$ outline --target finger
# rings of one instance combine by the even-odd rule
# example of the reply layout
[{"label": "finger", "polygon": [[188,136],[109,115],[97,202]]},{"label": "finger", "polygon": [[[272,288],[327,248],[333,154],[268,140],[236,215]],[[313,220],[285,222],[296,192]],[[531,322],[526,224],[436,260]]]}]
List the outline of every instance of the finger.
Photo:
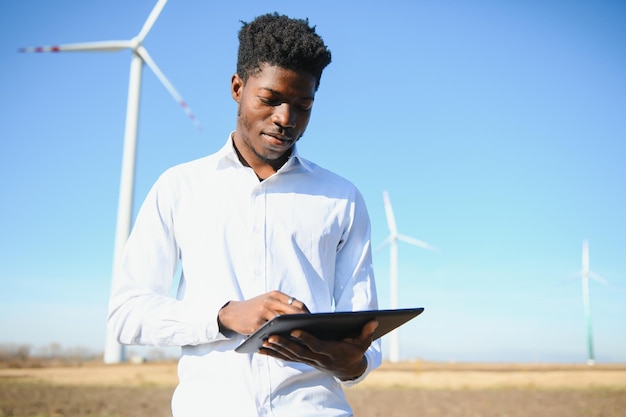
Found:
[{"label": "finger", "polygon": [[260,353],[277,358],[290,361],[298,361],[297,357],[292,350],[288,349],[284,346],[286,339],[273,335],[265,341],[260,349]]},{"label": "finger", "polygon": [[303,363],[314,367],[319,366],[319,362],[306,357],[297,356],[293,356],[289,351],[279,351],[272,348],[261,348],[258,353],[285,361],[286,361]]},{"label": "finger", "polygon": [[258,352],[260,354],[273,357],[279,359],[288,361],[291,359],[290,358],[282,354],[278,351],[270,347],[261,347]]},{"label": "finger", "polygon": [[295,314],[303,312],[299,306],[300,305],[296,298],[282,292],[276,290],[266,294],[264,301],[264,318],[268,321],[279,315],[286,314]]},{"label": "finger", "polygon": [[378,328],[379,322],[375,320],[373,320],[367,323],[366,323],[362,330],[361,335],[362,336],[366,337],[371,339],[372,338],[374,334],[376,329]]},{"label": "finger", "polygon": [[301,331],[293,331],[290,337],[275,335],[271,335],[265,342],[263,346],[273,350],[285,357],[289,358],[289,360],[307,363],[316,360],[318,355],[301,339],[293,336]]},{"label": "finger", "polygon": [[291,340],[297,341],[297,344],[307,348],[311,352],[319,354],[324,354],[323,342],[319,339],[302,330],[296,329],[290,333]]},{"label": "finger", "polygon": [[362,329],[361,333],[356,342],[364,346],[369,346],[372,342],[375,331],[379,324],[377,320],[372,320],[364,325]]},{"label": "finger", "polygon": [[371,344],[374,339],[374,334],[380,322],[373,320],[364,325],[359,336],[355,338],[349,338],[343,339],[343,341],[361,346],[362,348],[367,349]]},{"label": "finger", "polygon": [[306,305],[302,302],[302,301],[298,300],[291,305],[298,308],[299,310],[299,312],[309,314],[310,312]]},{"label": "finger", "polygon": [[293,296],[290,296],[285,294],[283,300],[283,304],[287,304],[287,312],[292,314],[303,313],[310,313],[309,309],[308,309],[304,303]]}]

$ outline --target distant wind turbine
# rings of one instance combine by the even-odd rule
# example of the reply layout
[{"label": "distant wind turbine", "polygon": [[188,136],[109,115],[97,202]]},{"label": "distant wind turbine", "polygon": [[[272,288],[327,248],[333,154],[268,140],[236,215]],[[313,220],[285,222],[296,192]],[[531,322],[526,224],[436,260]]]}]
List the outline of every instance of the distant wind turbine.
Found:
[{"label": "distant wind turbine", "polygon": [[[390,230],[390,234],[382,243],[379,247],[389,245],[390,249],[390,299],[391,301],[390,308],[395,310],[398,306],[398,240],[415,246],[433,251],[439,251],[437,248],[427,243],[408,236],[404,235],[398,233],[394,216],[387,190],[383,192],[383,196],[386,215],[388,226]],[[389,358],[390,362],[399,362],[399,342],[398,331],[394,330],[389,334],[390,342],[390,351]]]},{"label": "distant wind turbine", "polygon": [[592,326],[590,302],[589,291],[589,278],[592,278],[599,282],[606,284],[606,281],[601,277],[590,270],[589,263],[589,257],[588,240],[583,240],[582,259],[582,268],[581,272],[582,282],[582,289],[584,310],[586,327],[588,356],[587,363],[590,366],[595,364],[595,359],[594,355],[593,342]]},{"label": "distant wind turbine", "polygon": [[[126,121],[122,162],[121,176],[114,250],[113,271],[116,270],[122,256],[123,249],[131,230],[137,136],[142,70],[144,62],[152,70],[168,91],[196,125],[200,129],[199,124],[193,113],[177,91],[154,62],[144,47],[142,43],[159,16],[167,0],[158,0],[137,36],[129,40],[107,41],[21,48],[19,52],[112,52],[127,49],[131,50],[132,54],[128,95]],[[104,356],[104,363],[118,363],[124,361],[124,348],[108,332]]]}]

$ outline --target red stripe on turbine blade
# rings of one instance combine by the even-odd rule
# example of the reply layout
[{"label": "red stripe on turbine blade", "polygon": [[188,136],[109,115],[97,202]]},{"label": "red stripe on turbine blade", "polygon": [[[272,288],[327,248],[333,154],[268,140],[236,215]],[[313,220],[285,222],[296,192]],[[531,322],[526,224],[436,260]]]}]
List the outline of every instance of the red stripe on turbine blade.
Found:
[{"label": "red stripe on turbine blade", "polygon": [[180,103],[179,104],[184,110],[188,115],[188,116],[192,121],[196,121],[196,119],[195,115],[183,100],[182,100],[178,102]]},{"label": "red stripe on turbine blade", "polygon": [[36,52],[44,52],[44,48],[42,47],[35,47],[34,50]]},{"label": "red stripe on turbine blade", "polygon": [[60,50],[60,47],[56,46],[52,46],[54,47],[51,47],[51,51],[54,52],[60,52],[61,48]]}]

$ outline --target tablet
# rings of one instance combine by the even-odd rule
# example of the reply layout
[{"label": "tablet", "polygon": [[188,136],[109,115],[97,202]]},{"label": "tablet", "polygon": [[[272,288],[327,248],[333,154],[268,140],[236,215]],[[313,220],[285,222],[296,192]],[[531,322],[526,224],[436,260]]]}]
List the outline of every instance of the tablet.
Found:
[{"label": "tablet", "polygon": [[374,340],[379,338],[412,319],[423,312],[424,308],[407,308],[409,309],[373,310],[350,312],[319,313],[303,314],[292,314],[280,315],[267,322],[247,338],[234,351],[242,353],[253,353],[258,351],[262,344],[269,336],[274,334],[287,335],[293,330],[298,329],[305,331],[323,340],[341,340],[345,338],[351,338],[358,337],[364,325],[371,320],[377,320],[379,324],[373,336]]}]

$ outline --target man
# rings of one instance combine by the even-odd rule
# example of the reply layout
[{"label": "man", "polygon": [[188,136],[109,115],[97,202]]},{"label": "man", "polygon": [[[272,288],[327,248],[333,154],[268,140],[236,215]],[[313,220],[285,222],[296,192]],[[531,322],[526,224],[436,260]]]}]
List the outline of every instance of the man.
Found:
[{"label": "man", "polygon": [[[241,417],[260,416],[290,417],[352,416],[341,386],[359,382],[381,362],[380,343],[371,341],[377,322],[366,323],[359,337],[335,342],[320,340],[297,329],[289,337],[271,335],[257,354],[244,354],[233,351],[248,335],[279,314],[377,309],[370,245],[370,222],[363,198],[353,184],[301,157],[294,146],[306,130],[323,69],[331,62],[331,53],[309,22],[269,13],[241,26],[237,71],[231,81],[231,95],[238,105],[236,128],[223,148],[213,155],[175,167],[161,175],[141,207],[114,282],[110,304],[109,325],[121,343],[183,347],[179,367],[179,384],[173,396],[172,409],[174,417],[217,416]],[[172,282],[179,269],[181,274],[176,298],[168,296]]]}]

